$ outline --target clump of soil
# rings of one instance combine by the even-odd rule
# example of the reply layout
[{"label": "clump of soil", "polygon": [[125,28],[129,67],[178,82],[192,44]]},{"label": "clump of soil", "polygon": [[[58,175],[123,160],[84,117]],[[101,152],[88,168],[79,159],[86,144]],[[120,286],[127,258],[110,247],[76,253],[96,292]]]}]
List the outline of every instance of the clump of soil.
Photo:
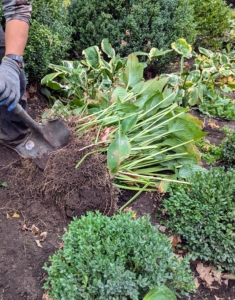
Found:
[{"label": "clump of soil", "polygon": [[45,170],[40,170],[32,160],[24,159],[6,167],[9,175],[4,179],[11,188],[2,190],[1,197],[6,197],[6,199],[32,199],[37,200],[49,206],[54,205],[63,213],[64,217],[82,216],[88,211],[92,211],[99,210],[102,214],[111,215],[117,210],[117,190],[112,183],[112,179],[107,168],[106,157],[100,153],[94,153],[90,155],[82,162],[78,168],[75,167],[80,160],[89,152],[95,150],[90,148],[85,147],[91,143],[91,139],[88,135],[78,139],[72,131],[69,144],[64,148],[50,154]]}]

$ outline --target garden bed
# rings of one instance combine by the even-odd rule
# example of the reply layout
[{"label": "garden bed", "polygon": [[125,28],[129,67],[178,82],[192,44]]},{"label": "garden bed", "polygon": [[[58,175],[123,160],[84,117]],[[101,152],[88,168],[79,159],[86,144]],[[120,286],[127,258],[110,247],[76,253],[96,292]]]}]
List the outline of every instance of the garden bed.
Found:
[{"label": "garden bed", "polygon": [[[8,182],[8,188],[2,187],[0,191],[1,195],[0,202],[0,229],[1,235],[0,258],[0,299],[9,300],[21,299],[36,300],[42,299],[44,292],[42,288],[46,273],[42,268],[48,257],[61,247],[61,236],[74,215],[80,216],[88,210],[99,210],[104,214],[111,215],[117,211],[118,206],[120,207],[130,199],[134,192],[122,191],[118,194],[116,189],[112,187],[110,177],[105,165],[103,155],[96,155],[84,161],[82,167],[73,172],[73,167],[80,158],[75,154],[79,146],[85,145],[86,141],[74,142],[74,139],[65,153],[61,153],[59,157],[52,159],[50,167],[44,173],[35,166],[32,162],[20,159],[16,153],[0,145],[0,182]],[[205,299],[212,300],[227,299],[235,299],[235,280],[224,281],[222,285],[211,288],[206,287],[205,282],[199,279],[200,286],[195,293],[191,295],[189,299]],[[137,217],[150,213],[152,225],[157,225],[158,221],[155,217],[162,199],[157,193],[142,193],[129,207],[137,212]],[[235,129],[235,122],[227,122],[216,119],[208,119],[204,120],[204,130],[208,132],[207,139],[215,144],[219,144],[224,135],[218,128],[225,126]],[[34,90],[30,90],[29,113],[35,118],[39,118],[42,109],[46,108],[47,102]],[[192,263],[191,267],[196,277],[196,263]],[[39,235],[47,231],[47,236]],[[193,114],[199,115],[195,110]]]}]

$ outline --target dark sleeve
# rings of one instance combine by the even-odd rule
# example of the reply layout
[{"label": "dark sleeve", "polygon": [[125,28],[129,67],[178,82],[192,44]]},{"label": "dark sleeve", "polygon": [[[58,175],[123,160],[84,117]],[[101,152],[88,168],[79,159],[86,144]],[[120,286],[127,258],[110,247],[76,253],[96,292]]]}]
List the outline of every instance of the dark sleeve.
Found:
[{"label": "dark sleeve", "polygon": [[2,6],[6,22],[14,19],[19,20],[26,21],[24,22],[29,23],[31,15],[32,7],[29,2],[28,0],[2,0]]}]

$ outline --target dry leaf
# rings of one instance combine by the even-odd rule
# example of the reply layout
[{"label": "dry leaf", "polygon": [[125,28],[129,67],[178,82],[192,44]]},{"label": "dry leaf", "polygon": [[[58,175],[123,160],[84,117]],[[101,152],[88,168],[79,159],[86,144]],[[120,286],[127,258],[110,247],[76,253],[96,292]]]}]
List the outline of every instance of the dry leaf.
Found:
[{"label": "dry leaf", "polygon": [[210,149],[210,145],[206,145],[202,147],[204,148],[202,149],[204,149],[208,152]]},{"label": "dry leaf", "polygon": [[219,126],[214,123],[216,122],[211,122],[213,121],[209,122],[208,121],[208,126],[212,128],[212,129],[216,129],[221,128]]},{"label": "dry leaf", "polygon": [[43,248],[42,245],[41,245],[39,240],[35,240],[36,243],[38,247]]},{"label": "dry leaf", "polygon": [[42,232],[40,235],[40,237],[42,237],[40,240],[41,242],[45,240],[47,238],[47,234],[49,233],[46,232]]},{"label": "dry leaf", "polygon": [[133,219],[136,219],[137,215],[137,213],[135,211],[132,216]]},{"label": "dry leaf", "polygon": [[128,36],[130,36],[130,31],[128,30],[126,30],[126,36],[130,37]]},{"label": "dry leaf", "polygon": [[212,267],[210,266],[206,267],[202,264],[204,263],[198,263],[196,269],[198,273],[200,278],[206,282],[209,287],[211,287],[212,282],[213,284],[214,279],[211,274]]},{"label": "dry leaf", "polygon": [[20,215],[15,212],[14,213],[12,217],[13,218],[20,218]]},{"label": "dry leaf", "polygon": [[175,248],[178,244],[179,243],[182,241],[179,235],[178,237],[177,237],[173,235],[172,235],[169,237],[170,243],[173,245],[171,246]]},{"label": "dry leaf", "polygon": [[218,298],[218,297],[214,295],[215,299],[216,300],[226,300],[223,298]]},{"label": "dry leaf", "polygon": [[10,219],[11,218],[9,214],[7,212],[6,217],[8,219]]},{"label": "dry leaf", "polygon": [[125,208],[124,208],[123,212],[129,212],[133,211],[132,208],[133,207],[127,207]]},{"label": "dry leaf", "polygon": [[26,226],[26,225],[25,223],[22,227],[22,231],[31,230],[31,229]]},{"label": "dry leaf", "polygon": [[217,270],[214,268],[212,268],[212,274],[214,278],[214,281],[219,282],[217,283],[221,284],[221,276],[222,276],[221,272]]},{"label": "dry leaf", "polygon": [[31,230],[34,234],[38,234],[40,232],[39,228],[38,228],[34,225],[32,225]]},{"label": "dry leaf", "polygon": [[53,298],[49,297],[47,293],[45,293],[44,295],[43,293],[42,300],[53,300]]},{"label": "dry leaf", "polygon": [[158,229],[160,232],[165,233],[166,229],[167,229],[166,226],[159,226]]}]

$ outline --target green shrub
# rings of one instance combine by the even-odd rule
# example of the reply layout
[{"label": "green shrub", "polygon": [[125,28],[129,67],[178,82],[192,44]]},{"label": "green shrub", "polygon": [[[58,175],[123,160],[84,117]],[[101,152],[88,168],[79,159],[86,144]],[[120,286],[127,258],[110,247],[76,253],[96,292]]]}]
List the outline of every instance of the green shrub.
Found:
[{"label": "green shrub", "polygon": [[[122,57],[136,51],[148,51],[153,47],[165,49],[169,48],[171,43],[179,38],[186,37],[189,43],[194,42],[195,36],[195,25],[193,21],[193,13],[192,6],[185,0],[140,0],[128,1],[110,0],[102,1],[90,0],[86,1],[78,0],[72,0],[69,9],[69,20],[74,29],[73,39],[76,45],[76,50],[81,54],[82,50],[92,45],[100,45],[103,38],[107,38],[114,48]],[[172,58],[171,53],[159,60],[157,65],[165,68]]]},{"label": "green shrub", "polygon": [[235,169],[230,169],[226,174],[221,166],[204,172],[197,172],[190,178],[191,186],[185,185],[172,185],[169,198],[163,201],[163,205],[169,218],[164,222],[171,232],[182,237],[186,244],[184,247],[190,251],[195,259],[199,258],[221,266],[223,268],[235,272],[235,224],[234,220],[235,208]]},{"label": "green shrub", "polygon": [[99,213],[89,213],[80,219],[75,218],[70,224],[69,229],[63,236],[64,247],[61,249],[50,258],[51,266],[44,266],[44,269],[48,271],[48,277],[44,288],[48,290],[50,295],[54,300],[65,299],[94,299],[98,300],[125,299],[142,299],[147,292],[155,286],[166,285],[173,290],[178,290],[182,294],[195,288],[190,273],[188,260],[185,258],[181,260],[173,253],[168,238],[157,231],[156,227],[152,226],[149,220],[149,217],[132,220],[130,213],[117,215],[111,218],[103,216]]},{"label": "green shrub", "polygon": [[198,46],[208,48],[212,50],[218,50],[222,48],[223,39],[221,38],[229,27],[230,12],[230,8],[229,8],[224,0],[208,0],[206,1],[190,0],[190,2],[194,7],[194,19],[197,25],[196,30],[197,28],[197,40],[194,46]]},{"label": "green shrub", "polygon": [[25,50],[26,72],[30,81],[39,80],[47,74],[49,63],[58,63],[67,57],[67,53],[71,45],[71,40],[72,30],[67,21],[67,9],[63,4],[65,0],[32,0],[31,2],[33,9],[31,25],[28,42]]},{"label": "green shrub", "polygon": [[[32,0],[29,2],[33,5],[33,10],[28,42],[25,51],[24,56],[26,64],[25,65],[25,69],[29,81],[40,80],[47,72],[49,63],[57,63],[62,59],[66,58],[67,51],[70,49],[72,29],[68,24],[67,17],[67,9],[63,4],[63,0]],[[0,16],[2,16],[1,3],[0,4]]]},{"label": "green shrub", "polygon": [[226,138],[222,146],[222,158],[226,166],[233,167],[235,166],[235,133],[234,131],[228,134],[227,134]]}]

